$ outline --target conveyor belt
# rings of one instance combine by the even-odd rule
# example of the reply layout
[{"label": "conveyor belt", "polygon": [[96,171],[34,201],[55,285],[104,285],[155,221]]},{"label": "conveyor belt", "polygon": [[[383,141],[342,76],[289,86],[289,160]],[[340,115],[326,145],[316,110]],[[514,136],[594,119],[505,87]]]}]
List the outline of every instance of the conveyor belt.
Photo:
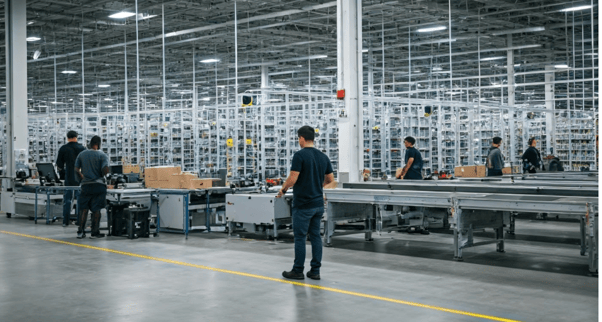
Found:
[{"label": "conveyor belt", "polygon": [[[568,215],[581,219],[581,252],[583,256],[589,248],[590,272],[597,274],[598,208],[598,199],[594,197],[583,197],[560,195],[508,194],[483,192],[475,193],[407,190],[343,189],[324,190],[328,203],[328,214],[325,226],[325,244],[329,246],[335,229],[335,222],[347,220],[362,220],[366,222],[366,240],[371,240],[371,233],[375,230],[381,231],[387,218],[382,215],[388,211],[389,219],[391,214],[386,208],[392,206],[411,206],[428,208],[417,213],[423,213],[425,218],[429,213],[442,215],[441,208],[450,212],[446,219],[454,233],[454,254],[456,259],[461,260],[463,248],[495,243],[499,252],[504,252],[504,237],[503,229],[510,224],[511,212],[542,212]],[[473,242],[473,230],[493,228],[497,237],[491,241],[477,243]],[[374,183],[364,183],[363,187],[374,185]]]},{"label": "conveyor belt", "polygon": [[479,193],[492,193],[522,195],[540,195],[563,196],[598,197],[598,187],[589,185],[575,186],[555,186],[514,184],[507,182],[498,182],[494,183],[488,182],[479,183],[473,182],[445,181],[409,181],[398,180],[394,181],[369,182],[353,183],[344,183],[342,188],[357,189],[396,190],[435,192]]}]

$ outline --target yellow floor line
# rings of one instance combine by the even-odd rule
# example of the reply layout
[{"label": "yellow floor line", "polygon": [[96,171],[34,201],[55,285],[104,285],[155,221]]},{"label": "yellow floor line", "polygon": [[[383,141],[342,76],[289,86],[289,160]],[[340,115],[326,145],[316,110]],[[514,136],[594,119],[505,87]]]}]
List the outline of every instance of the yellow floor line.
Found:
[{"label": "yellow floor line", "polygon": [[413,302],[384,297],[334,288],[282,279],[235,271],[194,264],[178,261],[126,252],[110,249],[87,245],[30,235],[6,231],[0,231],[0,233],[46,241],[96,250],[133,257],[151,260],[178,265],[213,271],[258,279],[304,287],[365,298],[423,308],[466,316],[468,316],[496,321],[509,322],[517,322],[519,321],[504,318],[469,312]]}]

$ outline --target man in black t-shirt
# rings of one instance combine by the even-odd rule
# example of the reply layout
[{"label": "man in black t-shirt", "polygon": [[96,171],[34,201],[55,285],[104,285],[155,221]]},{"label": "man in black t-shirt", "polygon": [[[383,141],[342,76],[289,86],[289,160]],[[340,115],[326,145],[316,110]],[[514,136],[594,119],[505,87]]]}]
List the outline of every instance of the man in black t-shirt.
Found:
[{"label": "man in black t-shirt", "polygon": [[[80,152],[84,151],[85,149],[82,145],[78,143],[78,133],[75,131],[69,131],[67,134],[68,143],[62,146],[59,151],[56,163],[60,175],[64,182],[64,186],[79,186],[79,181],[75,174],[74,164]],[[71,210],[72,200],[74,196],[74,191],[65,189],[63,201],[63,228],[69,225]]]},{"label": "man in black t-shirt", "polygon": [[295,256],[293,270],[281,273],[287,279],[305,279],[303,274],[306,251],[306,241],[308,233],[312,248],[311,270],[307,274],[308,278],[319,280],[322,254],[322,241],[320,235],[320,227],[324,209],[323,187],[334,181],[333,169],[329,158],[323,153],[314,147],[315,130],[309,126],[303,126],[298,131],[299,144],[302,149],[294,154],[290,174],[278,194],[277,198],[281,198],[289,188],[293,187],[293,202],[292,213],[295,250]]},{"label": "man in black t-shirt", "polygon": [[404,139],[404,144],[406,148],[405,159],[405,167],[397,170],[396,175],[396,179],[415,180],[423,180],[422,174],[423,160],[421,154],[414,146],[416,141],[414,137],[409,136]]}]

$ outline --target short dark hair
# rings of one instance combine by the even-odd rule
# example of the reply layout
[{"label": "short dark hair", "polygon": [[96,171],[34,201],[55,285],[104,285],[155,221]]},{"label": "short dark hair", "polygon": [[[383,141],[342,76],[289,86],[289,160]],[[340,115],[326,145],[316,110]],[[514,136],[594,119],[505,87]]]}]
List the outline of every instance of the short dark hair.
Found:
[{"label": "short dark hair", "polygon": [[493,139],[493,143],[496,144],[500,144],[502,142],[502,138],[500,137],[494,137]]},{"label": "short dark hair", "polygon": [[414,137],[409,136],[405,138],[404,141],[406,141],[413,145],[414,145],[416,141]]},{"label": "short dark hair", "polygon": [[315,137],[315,131],[313,127],[309,126],[303,126],[297,131],[298,137],[303,137],[305,140],[310,141],[314,141]]},{"label": "short dark hair", "polygon": [[534,137],[532,137],[528,139],[528,145],[531,146],[534,140],[535,142],[536,138]]},{"label": "short dark hair", "polygon": [[72,131],[68,131],[67,136],[68,140],[69,139],[77,138],[78,137],[78,133],[76,131],[70,130]]},{"label": "short dark hair", "polygon": [[101,141],[102,141],[100,137],[98,136],[93,136],[90,141],[89,143],[89,147],[91,148],[96,145],[100,150],[101,146]]}]

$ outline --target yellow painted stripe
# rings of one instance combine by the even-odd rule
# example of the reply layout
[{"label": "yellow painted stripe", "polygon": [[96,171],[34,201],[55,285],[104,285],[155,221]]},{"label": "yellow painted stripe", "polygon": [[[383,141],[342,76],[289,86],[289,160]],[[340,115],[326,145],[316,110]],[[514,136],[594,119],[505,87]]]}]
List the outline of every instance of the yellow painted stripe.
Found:
[{"label": "yellow painted stripe", "polygon": [[494,321],[509,322],[517,322],[519,321],[504,318],[469,312],[430,305],[373,295],[317,285],[264,276],[236,271],[229,270],[194,264],[178,261],[126,252],[110,249],[47,238],[6,231],[0,231],[0,233],[46,241],[96,250],[138,258],[151,260],[178,265],[229,274],[253,278],[315,289],[376,300],[417,307],[455,314],[485,319]]}]

